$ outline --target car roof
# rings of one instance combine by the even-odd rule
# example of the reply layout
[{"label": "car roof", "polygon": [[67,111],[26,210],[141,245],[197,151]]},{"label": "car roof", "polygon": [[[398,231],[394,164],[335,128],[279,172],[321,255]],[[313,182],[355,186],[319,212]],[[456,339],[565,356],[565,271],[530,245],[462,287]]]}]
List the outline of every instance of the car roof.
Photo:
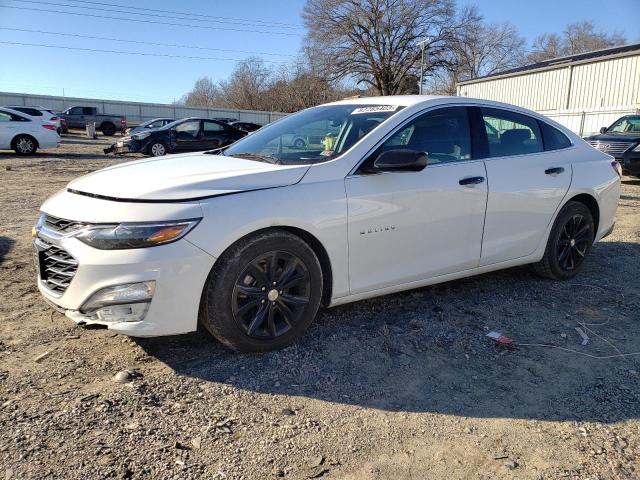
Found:
[{"label": "car roof", "polygon": [[391,95],[389,96],[363,97],[352,97],[327,104],[330,105],[385,105],[404,106],[404,107],[416,105],[422,103],[427,103],[435,100],[449,97],[444,96],[422,95]]},{"label": "car roof", "polygon": [[169,117],[157,117],[159,118],[154,118],[149,120],[143,123],[151,123],[160,120],[170,120],[175,121],[173,118]]},{"label": "car roof", "polygon": [[13,108],[11,109],[20,108],[26,108],[38,110],[43,111],[47,111],[51,110],[44,107],[39,106],[19,105],[10,105],[5,108]]},{"label": "car roof", "polygon": [[3,111],[11,113],[16,115],[26,117],[33,119],[37,118],[30,115],[20,111],[15,110],[9,107],[0,107],[0,111]]}]

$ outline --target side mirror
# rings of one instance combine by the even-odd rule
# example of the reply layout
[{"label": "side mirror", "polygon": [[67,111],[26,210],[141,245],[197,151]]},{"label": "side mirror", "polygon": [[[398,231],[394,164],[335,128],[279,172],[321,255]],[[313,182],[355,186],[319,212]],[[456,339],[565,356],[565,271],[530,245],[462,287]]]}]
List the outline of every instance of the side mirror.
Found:
[{"label": "side mirror", "polygon": [[399,150],[390,150],[382,152],[375,160],[373,166],[373,171],[421,171],[427,166],[428,160],[426,153],[412,150],[397,149]]},{"label": "side mirror", "polygon": [[600,133],[602,134],[606,133],[607,129],[607,127],[601,127],[600,129]]}]

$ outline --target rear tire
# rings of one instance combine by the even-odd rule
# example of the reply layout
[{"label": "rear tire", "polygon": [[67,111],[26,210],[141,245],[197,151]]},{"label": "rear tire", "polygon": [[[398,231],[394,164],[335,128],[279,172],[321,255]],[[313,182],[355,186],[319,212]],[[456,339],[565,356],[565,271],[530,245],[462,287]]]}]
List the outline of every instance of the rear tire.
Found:
[{"label": "rear tire", "polygon": [[36,139],[28,135],[19,135],[12,141],[12,147],[17,154],[21,156],[25,156],[32,155],[37,151],[38,145]]},{"label": "rear tire", "polygon": [[163,142],[153,142],[148,148],[148,154],[154,157],[163,156],[167,154],[167,149]]},{"label": "rear tire", "polygon": [[101,131],[104,136],[112,136],[116,133],[116,128],[114,124],[108,122],[101,124]]},{"label": "rear tire", "polygon": [[217,261],[208,278],[202,296],[200,312],[200,322],[212,335],[229,348],[243,353],[262,352],[284,348],[302,336],[314,319],[321,301],[323,282],[321,266],[313,250],[300,238],[285,231],[273,230],[257,234],[236,242]]},{"label": "rear tire", "polygon": [[533,271],[540,276],[556,280],[569,280],[578,274],[582,267],[584,260],[591,250],[595,234],[594,222],[590,211],[582,202],[570,201],[561,209],[551,230],[544,255],[540,262],[532,265]]}]

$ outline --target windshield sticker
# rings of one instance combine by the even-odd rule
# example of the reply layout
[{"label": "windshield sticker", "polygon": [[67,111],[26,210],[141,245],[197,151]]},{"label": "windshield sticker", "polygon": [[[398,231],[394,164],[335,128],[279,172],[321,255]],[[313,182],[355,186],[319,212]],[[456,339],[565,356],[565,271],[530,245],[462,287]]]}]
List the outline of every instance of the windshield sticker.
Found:
[{"label": "windshield sticker", "polygon": [[371,105],[373,106],[360,107],[355,109],[351,114],[366,114],[370,113],[389,112],[393,112],[398,109],[398,106],[388,105]]}]

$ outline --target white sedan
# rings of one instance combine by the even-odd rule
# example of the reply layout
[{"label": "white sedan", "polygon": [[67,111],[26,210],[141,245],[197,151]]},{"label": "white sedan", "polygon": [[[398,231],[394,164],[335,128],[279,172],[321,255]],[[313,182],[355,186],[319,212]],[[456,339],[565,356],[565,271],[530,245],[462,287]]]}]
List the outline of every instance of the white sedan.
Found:
[{"label": "white sedan", "polygon": [[[320,306],[331,306],[529,263],[537,273],[554,280],[570,279],[579,272],[594,243],[610,233],[614,226],[621,175],[618,164],[557,123],[528,110],[494,102],[455,97],[399,96],[347,100],[307,109],[261,129],[225,149],[122,164],[81,177],[46,201],[33,233],[39,270],[38,285],[44,297],[78,324],[101,324],[118,333],[136,336],[168,335],[195,331],[199,322],[226,346],[245,353],[282,348],[300,337],[312,322]],[[282,140],[311,129],[327,131],[327,137],[320,143],[294,149]]]},{"label": "white sedan", "polygon": [[43,120],[39,117],[33,117],[24,113],[8,108],[4,108],[0,107],[0,150],[5,149],[12,149],[19,155],[31,155],[35,153],[38,148],[55,148],[59,146],[60,142],[60,138],[57,132],[57,127],[55,123]]}]

